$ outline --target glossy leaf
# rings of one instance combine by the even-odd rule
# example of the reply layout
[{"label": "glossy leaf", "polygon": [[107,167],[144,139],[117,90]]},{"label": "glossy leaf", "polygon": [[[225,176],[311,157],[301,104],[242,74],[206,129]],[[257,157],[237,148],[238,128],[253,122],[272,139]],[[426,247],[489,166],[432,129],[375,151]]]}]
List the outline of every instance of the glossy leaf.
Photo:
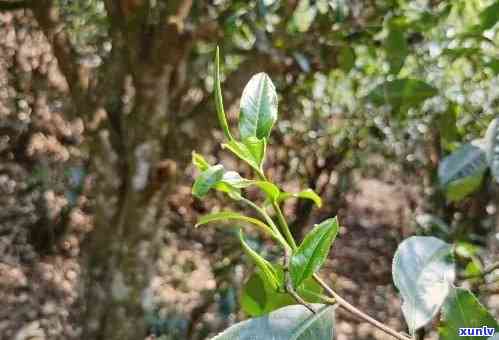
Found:
[{"label": "glossy leaf", "polygon": [[395,108],[399,108],[403,105],[406,107],[413,107],[419,105],[425,100],[434,96],[438,93],[437,89],[426,83],[420,80],[414,79],[409,79],[398,79],[391,81],[384,82],[376,87],[369,93],[367,97],[369,101],[376,105],[384,105],[388,104]]},{"label": "glossy leaf", "polygon": [[479,188],[482,182],[483,178],[483,173],[473,176],[466,177],[452,182],[447,186],[446,191],[446,199],[450,202],[458,202],[474,192]]},{"label": "glossy leaf", "polygon": [[444,158],[439,165],[438,173],[439,181],[442,186],[447,186],[450,182],[464,178],[478,175],[484,172],[487,166],[486,155],[484,151],[480,140],[476,140],[471,143],[465,144],[451,154]]},{"label": "glossy leaf", "polygon": [[277,186],[270,182],[266,181],[258,181],[254,183],[266,194],[268,199],[272,201],[277,201],[281,193],[280,189]]},{"label": "glossy leaf", "polygon": [[264,73],[258,73],[252,77],[244,89],[242,94],[240,106],[239,127],[241,139],[244,140],[250,137],[255,137],[259,139],[267,138],[277,118],[277,94],[274,86],[268,75]]},{"label": "glossy leaf", "polygon": [[318,340],[330,340],[334,338],[335,314],[334,315],[335,307],[331,306],[315,304],[314,308],[318,311],[314,314],[302,305],[293,305],[282,308],[262,317],[247,320],[234,325],[222,333],[211,339],[214,340],[307,340],[311,339]]},{"label": "glossy leaf", "polygon": [[488,164],[492,174],[495,180],[499,183],[499,118],[494,118],[496,119],[492,120],[488,127],[485,138],[486,148],[486,155]]},{"label": "glossy leaf", "polygon": [[245,188],[255,183],[255,181],[244,178],[238,173],[234,171],[228,171],[224,173],[224,174],[221,181],[235,188],[236,188],[240,189]]},{"label": "glossy leaf", "polygon": [[192,188],[192,194],[197,197],[200,198],[204,197],[208,192],[213,187],[218,183],[219,183],[222,178],[224,173],[224,169],[222,165],[215,165],[209,167],[200,174],[195,181]]},{"label": "glossy leaf", "polygon": [[[487,339],[495,333],[490,333],[492,330],[499,331],[499,326],[496,320],[469,290],[461,288],[453,288],[450,293],[442,308],[442,323],[439,328],[440,340],[466,339],[470,340],[477,339]],[[480,328],[483,336],[458,336],[460,328]],[[489,328],[489,334],[485,334],[484,326]]]},{"label": "glossy leaf", "polygon": [[339,226],[337,218],[332,218],[324,221],[313,228],[305,237],[301,244],[291,257],[290,268],[290,272],[294,287],[299,286],[304,280],[312,276],[323,264],[327,259],[331,246],[335,239],[339,229]]},{"label": "glossy leaf", "polygon": [[226,137],[230,140],[234,139],[231,135],[229,127],[227,121],[223,105],[223,99],[220,81],[220,63],[219,48],[217,45],[215,56],[215,66],[213,78],[214,78],[214,97],[218,119],[224,133]]},{"label": "glossy leaf", "polygon": [[[279,284],[279,288],[275,289],[272,285],[269,284],[261,270],[255,271],[244,285],[241,297],[241,306],[245,313],[251,316],[260,316],[271,312],[284,306],[295,304],[296,302],[292,296],[285,292],[284,287],[284,271],[282,266],[278,265],[273,265]],[[299,295],[308,302],[312,303],[321,301],[318,295],[322,293],[322,288],[311,278],[304,281],[296,290]]]},{"label": "glossy leaf", "polygon": [[240,230],[239,235],[239,239],[243,248],[245,252],[255,263],[259,269],[262,277],[265,281],[265,282],[271,289],[276,290],[278,289],[280,284],[277,275],[276,270],[271,263],[264,259],[262,256],[257,253],[245,242],[242,230]]},{"label": "glossy leaf", "polygon": [[257,219],[240,214],[235,212],[229,211],[220,212],[212,213],[205,215],[200,218],[195,226],[195,228],[208,223],[215,222],[233,220],[245,222],[252,224],[256,226],[265,233],[270,235],[274,235],[274,232],[264,223]]},{"label": "glossy leaf", "polygon": [[294,193],[282,192],[279,197],[277,201],[283,201],[287,199],[292,197],[312,200],[317,206],[317,207],[321,207],[322,205],[322,200],[320,196],[315,193],[312,189],[306,189],[298,193]]},{"label": "glossy leaf", "polygon": [[428,323],[437,313],[449,293],[455,277],[455,266],[452,257],[452,246],[434,237],[413,236],[403,241],[399,246],[395,254],[392,267],[393,280],[403,300],[402,311],[411,334]]}]

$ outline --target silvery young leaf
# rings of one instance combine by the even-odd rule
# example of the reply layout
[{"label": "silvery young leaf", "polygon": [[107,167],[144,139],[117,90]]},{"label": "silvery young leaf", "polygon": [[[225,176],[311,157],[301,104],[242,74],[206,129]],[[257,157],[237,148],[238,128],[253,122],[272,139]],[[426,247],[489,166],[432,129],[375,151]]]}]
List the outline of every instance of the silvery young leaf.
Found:
[{"label": "silvery young leaf", "polygon": [[277,94],[274,86],[268,75],[264,73],[258,73],[252,77],[245,87],[242,94],[240,106],[239,128],[241,137],[243,140],[249,137],[255,137],[259,139],[267,138],[277,118]]},{"label": "silvery young leaf", "polygon": [[262,277],[265,281],[265,283],[269,285],[273,290],[277,290],[280,285],[277,275],[276,270],[271,263],[266,260],[249,246],[244,239],[242,230],[240,230],[239,235],[239,239],[244,250],[247,255],[252,259],[259,269]]},{"label": "silvery young leaf", "polygon": [[235,212],[229,211],[220,212],[212,213],[205,215],[200,218],[195,226],[196,227],[209,223],[214,222],[224,221],[231,220],[236,220],[246,222],[252,224],[256,226],[265,233],[270,235],[274,235],[274,232],[264,223],[257,219],[240,214]]},{"label": "silvery young leaf", "polygon": [[294,287],[297,287],[306,279],[313,275],[323,264],[326,260],[331,246],[334,241],[339,229],[339,225],[336,217],[334,218],[328,219],[317,225],[307,234],[301,244],[291,257],[290,268],[290,272]]},{"label": "silvery young leaf", "polygon": [[438,173],[439,181],[442,186],[448,186],[450,182],[461,180],[468,177],[479,177],[483,175],[487,167],[486,155],[484,151],[484,140],[473,140],[475,141],[463,145],[451,154],[443,159],[439,166]]},{"label": "silvery young leaf", "polygon": [[247,320],[236,324],[212,339],[213,340],[308,340],[312,339],[317,340],[330,340],[334,338],[335,315],[333,306],[314,304],[313,306],[318,312],[314,314],[305,307],[301,305],[293,305],[284,307],[264,316]]},{"label": "silvery young leaf", "polygon": [[311,200],[318,206],[316,207],[320,207],[322,206],[322,202],[321,197],[316,194],[312,189],[306,189],[300,192],[296,193],[294,193],[282,192],[279,197],[277,201],[283,201],[289,198],[293,197],[307,199]]},{"label": "silvery young leaf", "polygon": [[[282,266],[278,264],[273,265],[279,285],[279,289],[275,289],[275,287],[270,285],[265,278],[260,268],[253,273],[244,285],[240,301],[243,311],[250,316],[254,317],[263,315],[285,306],[295,304],[296,300],[284,290],[284,271]],[[297,293],[306,301],[310,303],[320,302],[319,294],[322,294],[322,287],[310,277],[303,282],[300,286],[296,288]]]},{"label": "silvery young leaf", "polygon": [[223,100],[221,87],[220,80],[220,63],[219,50],[218,45],[216,49],[215,60],[215,66],[213,78],[214,78],[214,96],[216,109],[218,118],[223,131],[226,137],[230,140],[234,139],[231,135],[226,118],[223,105]]},{"label": "silvery young leaf", "polygon": [[402,310],[410,332],[413,336],[415,331],[428,323],[437,313],[448,294],[455,277],[455,266],[452,257],[452,246],[434,237],[413,236],[403,241],[399,246],[395,254],[392,267],[392,274],[394,283],[403,299]]},{"label": "silvery young leaf", "polygon": [[491,172],[497,183],[499,183],[499,118],[495,118],[489,125],[485,136],[487,153],[486,153],[488,164],[491,170]]},{"label": "silvery young leaf", "polygon": [[[453,288],[451,291],[442,308],[442,322],[439,328],[440,340],[444,340],[465,339],[470,340],[479,339],[484,340],[490,338],[495,332],[499,331],[499,326],[496,320],[469,290],[461,288]],[[459,328],[481,328],[481,336],[459,336]],[[485,327],[489,328],[487,335]]]},{"label": "silvery young leaf", "polygon": [[213,187],[218,183],[219,183],[222,178],[224,173],[224,169],[222,165],[215,165],[209,167],[198,176],[193,185],[192,190],[192,194],[197,197],[200,198],[204,197],[208,192]]},{"label": "silvery young leaf", "polygon": [[300,32],[304,32],[308,31],[316,15],[317,11],[317,7],[310,4],[310,0],[300,0],[296,9],[293,14],[290,26],[291,29]]}]

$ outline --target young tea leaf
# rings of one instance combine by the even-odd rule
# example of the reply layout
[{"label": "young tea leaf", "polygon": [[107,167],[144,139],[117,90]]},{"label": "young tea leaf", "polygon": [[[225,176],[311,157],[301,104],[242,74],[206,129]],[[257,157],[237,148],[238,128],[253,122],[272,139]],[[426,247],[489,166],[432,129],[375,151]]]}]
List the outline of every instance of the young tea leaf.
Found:
[{"label": "young tea leaf", "polygon": [[[222,147],[228,149],[233,153],[239,158],[244,161],[254,169],[255,171],[260,172],[262,171],[262,166],[263,158],[260,158],[261,153],[253,154],[254,150],[252,150],[245,144],[238,141],[233,140],[227,143],[223,144],[222,143]],[[262,145],[266,141],[261,140]]]},{"label": "young tea leaf", "polygon": [[306,236],[302,243],[291,257],[290,268],[290,272],[294,287],[297,287],[306,279],[312,276],[323,264],[326,260],[331,246],[335,239],[339,229],[339,225],[336,217],[334,218],[328,219],[314,227]]},{"label": "young tea leaf", "polygon": [[319,209],[322,205],[322,201],[320,196],[315,193],[312,189],[306,189],[298,193],[294,193],[282,192],[279,197],[278,200],[280,202],[292,197],[312,200],[316,205]]},{"label": "young tea leaf", "polygon": [[213,187],[218,183],[219,183],[222,178],[224,173],[224,169],[222,165],[215,165],[209,167],[200,174],[194,183],[192,189],[192,194],[197,197],[200,198],[204,197],[208,192]]},{"label": "young tea leaf", "polygon": [[236,220],[246,222],[254,225],[258,227],[262,231],[267,234],[274,236],[274,232],[264,223],[257,219],[246,216],[235,212],[229,211],[225,211],[223,212],[211,213],[203,216],[200,218],[195,226],[196,227],[209,223],[214,222],[232,220]]},{"label": "young tea leaf", "polygon": [[330,340],[334,338],[335,316],[335,307],[326,305],[316,304],[312,306],[318,311],[314,314],[302,305],[293,305],[282,308],[262,317],[251,319],[238,323],[211,339],[212,340],[265,340],[269,339],[278,340]]},{"label": "young tea leaf", "polygon": [[[466,339],[470,340],[477,339],[487,339],[492,336],[495,332],[499,331],[499,325],[495,319],[469,290],[461,288],[453,288],[451,291],[442,308],[442,323],[439,328],[440,340]],[[471,336],[459,336],[459,328],[473,328],[480,329],[480,334]]]},{"label": "young tea leaf", "polygon": [[206,170],[210,167],[210,164],[206,161],[202,155],[197,153],[194,150],[192,153],[192,162],[196,167],[198,170],[202,172]]},{"label": "young tea leaf", "polygon": [[452,246],[434,237],[413,236],[403,241],[399,246],[394,257],[392,268],[393,281],[403,299],[402,311],[411,334],[428,323],[436,314],[448,295],[455,277],[455,268],[452,256]]},{"label": "young tea leaf", "polygon": [[250,137],[255,137],[259,139],[268,138],[271,130],[277,118],[277,94],[274,86],[268,75],[264,73],[258,73],[252,77],[245,87],[241,98],[239,124],[240,135],[243,140]]},{"label": "young tea leaf", "polygon": [[242,230],[240,230],[239,235],[239,239],[243,248],[245,252],[255,263],[261,272],[266,284],[274,290],[278,289],[280,285],[276,272],[276,270],[271,263],[266,260],[260,255],[257,253],[245,242]]},{"label": "young tea leaf", "polygon": [[227,121],[223,105],[223,100],[221,87],[220,80],[220,63],[219,48],[217,45],[215,56],[215,68],[213,77],[214,79],[214,96],[217,114],[220,124],[225,135],[228,140],[233,140],[230,131]]}]

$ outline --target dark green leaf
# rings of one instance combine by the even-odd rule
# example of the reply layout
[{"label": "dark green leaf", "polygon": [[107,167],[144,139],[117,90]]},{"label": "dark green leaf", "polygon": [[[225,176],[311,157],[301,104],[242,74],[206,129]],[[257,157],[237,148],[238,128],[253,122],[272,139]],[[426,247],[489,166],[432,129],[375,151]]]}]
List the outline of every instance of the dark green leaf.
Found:
[{"label": "dark green leaf", "polygon": [[499,1],[495,1],[495,2],[486,8],[481,12],[479,16],[481,29],[482,31],[487,30],[493,27],[499,20]]},{"label": "dark green leaf", "polygon": [[267,138],[277,118],[277,94],[274,86],[268,75],[264,73],[258,73],[252,77],[244,89],[241,99],[240,108],[239,127],[241,138],[244,140],[250,137],[255,137],[259,139]]},{"label": "dark green leaf", "polygon": [[336,217],[334,218],[328,219],[314,227],[306,236],[301,244],[291,257],[290,272],[293,283],[295,287],[299,286],[304,280],[312,276],[317,271],[318,271],[326,260],[331,246],[334,241],[339,229],[339,225]]},{"label": "dark green leaf", "polygon": [[[279,289],[276,289],[268,283],[260,269],[252,274],[244,286],[241,298],[241,305],[246,314],[252,316],[260,316],[287,305],[292,305],[296,302],[293,297],[284,291],[284,272],[282,266],[278,265],[274,265],[275,272],[279,282]],[[312,303],[321,301],[318,295],[322,293],[322,289],[311,277],[302,283],[296,290],[299,295],[306,301]]]},{"label": "dark green leaf", "polygon": [[342,46],[339,51],[338,56],[338,64],[343,71],[345,72],[349,72],[355,65],[355,59],[356,57],[355,52],[353,48],[349,46]]},{"label": "dark green leaf", "polygon": [[204,197],[208,192],[213,187],[218,183],[219,183],[222,178],[224,173],[224,169],[222,165],[215,165],[211,166],[201,173],[196,180],[192,188],[192,194],[197,197],[200,198]]},{"label": "dark green leaf", "polygon": [[313,307],[318,311],[314,314],[305,307],[301,305],[294,305],[285,307],[275,311],[265,316],[244,321],[236,324],[210,340],[308,340],[312,339],[317,340],[330,340],[334,338],[334,306],[320,305],[317,304]]},{"label": "dark green leaf", "polygon": [[453,288],[450,293],[442,308],[442,324],[439,328],[440,340],[447,340],[467,339],[469,340],[480,339],[484,340],[489,338],[494,333],[481,336],[458,336],[460,328],[479,328],[484,330],[484,327],[492,328],[495,332],[499,330],[499,325],[495,319],[469,290],[461,288]]},{"label": "dark green leaf", "polygon": [[389,33],[386,39],[385,46],[388,62],[390,66],[390,73],[394,74],[398,74],[400,70],[404,64],[406,58],[409,52],[409,49],[405,35],[405,29],[402,25],[398,24],[399,18],[393,19],[389,25]]},{"label": "dark green leaf", "polygon": [[414,79],[396,79],[398,80],[388,81],[379,85],[367,95],[369,101],[376,105],[384,105],[389,104],[395,109],[397,109],[404,105],[404,107],[413,107],[418,105],[425,100],[434,96],[438,93],[437,89],[422,81]]},{"label": "dark green leaf", "polygon": [[418,329],[424,326],[435,316],[448,294],[455,279],[455,266],[452,257],[452,246],[434,237],[413,236],[403,241],[399,246],[395,254],[392,267],[393,280],[403,299],[402,310],[411,335]]},{"label": "dark green leaf", "polygon": [[230,132],[227,121],[223,105],[223,99],[220,81],[220,65],[219,50],[218,45],[216,49],[215,60],[215,68],[213,77],[214,79],[214,96],[217,113],[218,119],[223,131],[225,135],[229,140],[233,139]]}]

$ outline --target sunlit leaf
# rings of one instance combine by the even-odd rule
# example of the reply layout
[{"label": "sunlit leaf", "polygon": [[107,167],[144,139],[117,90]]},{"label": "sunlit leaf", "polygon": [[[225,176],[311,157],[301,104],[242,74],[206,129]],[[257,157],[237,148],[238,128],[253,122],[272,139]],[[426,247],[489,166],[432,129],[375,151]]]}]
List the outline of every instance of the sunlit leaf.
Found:
[{"label": "sunlit leaf", "polygon": [[297,193],[282,192],[278,198],[278,201],[283,201],[287,199],[292,197],[312,200],[317,206],[317,207],[321,207],[322,205],[322,200],[318,194],[316,193],[311,189],[306,189],[302,191]]},{"label": "sunlit leaf", "polygon": [[211,213],[201,217],[198,221],[195,226],[196,227],[209,223],[214,222],[233,220],[245,222],[252,224],[256,226],[265,233],[270,235],[274,235],[274,232],[264,223],[257,219],[240,214],[235,212],[229,211],[224,211],[222,212]]},{"label": "sunlit leaf", "polygon": [[203,156],[193,151],[192,154],[192,162],[200,172],[207,170],[210,166],[210,164],[205,160]]},{"label": "sunlit leaf", "polygon": [[244,321],[236,324],[211,340],[296,340],[330,340],[334,338],[335,315],[333,306],[321,305],[316,304],[314,307],[318,311],[314,314],[302,305],[295,305],[284,307],[265,316]]},{"label": "sunlit leaf", "polygon": [[[260,159],[262,152],[256,152],[256,145],[251,149],[245,144],[234,140],[229,142],[221,145],[222,147],[228,149],[233,153],[239,158],[244,161],[254,169],[257,171],[261,171],[263,159]],[[261,145],[260,150],[264,150],[265,146],[264,147],[265,140],[261,140]]]},{"label": "sunlit leaf", "polygon": [[455,279],[455,266],[452,257],[452,246],[434,237],[413,236],[403,241],[399,246],[395,254],[392,267],[393,280],[403,300],[402,311],[411,334],[414,334],[416,330],[426,325],[437,313],[448,294]]},{"label": "sunlit leaf", "polygon": [[310,0],[300,0],[297,7],[292,16],[291,21],[291,30],[301,32],[307,32],[309,29],[317,13],[317,9],[315,5],[311,5]]},{"label": "sunlit leaf", "polygon": [[216,49],[215,60],[215,66],[213,78],[214,78],[214,96],[217,114],[219,122],[225,135],[229,140],[233,139],[230,132],[227,121],[223,105],[223,100],[221,87],[220,80],[220,61],[219,50],[218,45]]},{"label": "sunlit leaf", "polygon": [[312,276],[315,272],[319,270],[326,260],[328,256],[331,246],[335,239],[339,229],[339,226],[337,218],[332,218],[324,221],[313,228],[305,237],[301,244],[291,257],[290,272],[294,286],[298,286],[306,279]]},{"label": "sunlit leaf", "polygon": [[258,73],[252,77],[245,87],[242,94],[240,105],[239,128],[242,141],[250,137],[255,137],[259,139],[267,138],[277,118],[277,111],[278,107],[277,100],[277,94],[274,86],[268,75],[264,73]]}]

